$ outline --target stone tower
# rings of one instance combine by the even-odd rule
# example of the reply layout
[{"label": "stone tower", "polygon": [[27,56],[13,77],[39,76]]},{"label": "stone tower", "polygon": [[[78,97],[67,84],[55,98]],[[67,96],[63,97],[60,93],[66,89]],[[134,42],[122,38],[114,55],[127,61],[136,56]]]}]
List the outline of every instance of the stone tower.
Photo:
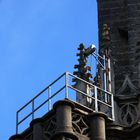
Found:
[{"label": "stone tower", "polygon": [[[78,56],[80,55],[79,64],[74,67],[79,71],[75,73],[77,76],[72,75],[67,72],[54,81],[53,84],[64,76],[65,76],[65,85],[50,95],[52,83],[20,109],[17,112],[17,122],[16,126],[17,130],[15,135],[11,136],[9,140],[123,140],[140,140],[140,98],[139,94],[140,90],[140,41],[139,39],[140,35],[140,0],[97,0],[98,8],[99,37],[99,54],[104,54],[105,52],[108,59],[109,67],[97,73],[97,79],[92,83],[89,78],[90,76],[87,71],[91,70],[85,65],[86,59],[83,59],[83,56],[87,56],[86,50],[82,43],[79,48],[80,52]],[[51,97],[53,97],[61,91],[65,93],[65,99],[55,102],[52,109],[48,111],[46,107],[46,114],[45,114],[39,118],[34,118],[34,113],[46,103],[48,103],[49,108]],[[49,98],[45,100],[42,104],[35,108],[34,103],[37,98],[47,90],[48,92]],[[30,115],[33,119],[27,129],[22,132],[18,132],[18,126],[29,117]],[[19,121],[18,113],[26,107],[32,104],[32,111]],[[78,95],[78,93],[84,96],[76,96],[77,102],[68,99],[68,88],[74,89]],[[102,88],[103,86],[101,82],[104,72],[108,75],[106,80],[108,85],[107,92]],[[68,84],[68,76],[73,76],[78,85],[72,86]],[[115,120],[110,118],[108,114],[110,114],[109,107],[114,111],[114,106],[113,101],[115,101]],[[110,95],[111,102],[108,100],[102,100],[102,95]],[[90,99],[95,102],[86,102]],[[78,83],[77,80],[83,81]],[[108,105],[104,109],[104,105]],[[71,95],[73,92],[69,91]],[[84,98],[86,100],[79,100]],[[112,94],[114,94],[114,100]]]},{"label": "stone tower", "polygon": [[110,45],[111,61],[112,81],[111,83],[113,88],[112,89],[114,95],[115,105],[115,112],[116,116],[115,117],[116,123],[125,126],[129,127],[139,122],[140,122],[140,95],[139,97],[140,89],[140,1],[138,0],[97,0],[98,5],[99,39],[99,47],[101,50],[103,42],[102,34],[103,30],[103,26],[106,25],[109,27],[110,37]]}]

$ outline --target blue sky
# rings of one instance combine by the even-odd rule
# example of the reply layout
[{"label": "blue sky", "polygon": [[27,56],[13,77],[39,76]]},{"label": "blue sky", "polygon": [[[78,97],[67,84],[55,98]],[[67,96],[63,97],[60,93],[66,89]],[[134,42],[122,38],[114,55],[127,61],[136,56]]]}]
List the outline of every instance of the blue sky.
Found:
[{"label": "blue sky", "polygon": [[98,44],[98,38],[97,31],[98,33],[97,22],[97,13],[96,0],[0,0],[0,67],[0,108],[1,112],[0,119],[0,140],[7,140],[11,135],[15,134],[15,114],[17,110],[41,90],[50,83],[61,74],[66,71],[73,72],[73,67],[77,62],[76,54],[78,45],[82,42],[88,47],[91,43]]}]

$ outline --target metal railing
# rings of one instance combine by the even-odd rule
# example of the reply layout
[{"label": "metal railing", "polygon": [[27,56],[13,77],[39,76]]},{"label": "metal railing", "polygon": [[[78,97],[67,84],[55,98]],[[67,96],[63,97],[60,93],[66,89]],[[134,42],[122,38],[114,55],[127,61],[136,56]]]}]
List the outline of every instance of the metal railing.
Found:
[{"label": "metal railing", "polygon": [[[91,106],[95,111],[99,112],[103,112],[107,114],[110,119],[114,120],[114,109],[113,94],[112,94],[109,92],[105,91],[102,89],[72,74],[68,72],[66,72],[59,77],[48,86],[39,93],[27,103],[21,108],[16,112],[16,134],[18,134],[19,129],[19,125],[25,121],[25,120],[31,116],[33,121],[34,118],[35,120],[35,112],[39,110],[40,108],[46,104],[48,105],[48,111],[51,110],[52,106],[52,101],[54,97],[58,94],[59,94],[64,90],[65,90],[65,94],[63,98],[63,99],[67,98],[75,102],[76,102],[76,99],[74,99],[76,95],[77,94],[81,94],[85,96],[85,97],[90,99],[91,101],[90,103],[94,105],[92,106]],[[80,81],[81,81],[89,86],[91,90],[92,95],[90,95],[78,89],[73,86],[72,85],[72,78],[74,78]],[[39,105],[36,107],[35,108],[35,103],[36,101],[41,95],[46,93],[47,90],[48,98]],[[31,112],[26,115],[21,119],[19,119],[19,115],[27,106],[31,105]],[[56,83],[61,82],[62,78],[64,78],[64,85],[63,83],[56,92],[52,93],[51,89],[52,89],[51,87],[56,84]],[[109,110],[109,115],[101,109],[102,107],[100,106],[105,106],[109,109],[106,110]],[[76,92],[72,98],[68,96],[72,93],[68,91],[70,90],[70,89]],[[105,94],[108,98],[108,100],[103,100],[105,99],[101,96],[104,96]],[[58,98],[56,101],[59,100]]]}]

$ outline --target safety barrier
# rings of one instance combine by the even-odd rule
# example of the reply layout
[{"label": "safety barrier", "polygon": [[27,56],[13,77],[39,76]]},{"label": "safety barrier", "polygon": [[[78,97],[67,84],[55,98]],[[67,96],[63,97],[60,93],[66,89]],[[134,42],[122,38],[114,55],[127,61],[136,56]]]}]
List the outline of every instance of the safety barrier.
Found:
[{"label": "safety barrier", "polygon": [[[53,104],[52,101],[56,95],[64,93],[63,97],[61,98],[65,99],[67,99],[66,98],[75,102],[77,102],[76,99],[76,94],[80,94],[82,95],[89,100],[89,104],[91,104],[87,106],[91,108],[95,111],[98,112],[102,112],[106,114],[111,120],[114,120],[114,103],[113,94],[102,89],[72,74],[68,72],[66,72],[59,77],[48,86],[44,89],[27,103],[16,112],[16,134],[18,134],[19,130],[19,125],[24,122],[27,118],[32,117],[32,120],[36,118],[35,113],[40,109],[41,109],[46,103],[48,107],[48,111],[50,111],[52,107]],[[80,90],[74,86],[71,84],[73,84],[72,80],[73,78],[77,80],[75,81],[80,81],[85,84],[88,85],[90,93],[88,94]],[[48,97],[40,104],[36,107],[35,105],[36,101],[42,94],[47,94]],[[31,110],[30,113],[26,114],[22,119],[19,119],[19,114],[29,106],[31,106]],[[56,83],[59,83],[60,81],[61,85],[56,85],[60,87],[54,92],[52,92],[52,85],[53,86],[55,86]],[[58,98],[53,102],[56,102],[57,100],[61,100]],[[53,87],[54,89],[55,87]],[[63,91],[64,90],[66,91]],[[70,91],[71,90],[73,91]]]}]

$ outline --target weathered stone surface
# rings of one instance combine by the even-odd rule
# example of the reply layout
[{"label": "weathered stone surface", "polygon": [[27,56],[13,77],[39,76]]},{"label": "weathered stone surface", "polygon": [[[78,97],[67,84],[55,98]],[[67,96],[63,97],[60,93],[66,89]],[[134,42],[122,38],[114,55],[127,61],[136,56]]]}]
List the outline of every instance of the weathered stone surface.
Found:
[{"label": "weathered stone surface", "polygon": [[[114,87],[113,92],[114,90],[114,95],[120,100],[116,100],[115,113],[117,118],[116,119],[116,123],[122,124],[127,126],[132,125],[139,122],[140,113],[139,115],[138,111],[140,111],[138,107],[138,102],[137,97],[139,100],[140,88],[140,37],[139,39],[140,33],[140,1],[138,0],[98,0],[98,11],[99,33],[99,49],[100,47],[103,42],[102,36],[102,32],[103,24],[107,24],[110,28],[111,48],[110,47],[111,52],[112,66],[112,71],[115,73],[112,73],[112,79]],[[123,114],[125,109],[120,109],[124,107],[125,105],[127,109],[126,115],[122,116],[125,117],[125,122],[121,121],[119,121],[121,117],[119,115],[119,110],[122,110],[122,114]],[[136,116],[133,111],[137,110]],[[135,99],[131,100],[132,96],[136,98]],[[118,96],[118,91],[122,91],[121,92]],[[131,115],[131,111],[133,112]],[[127,99],[130,98],[130,100]]]}]

